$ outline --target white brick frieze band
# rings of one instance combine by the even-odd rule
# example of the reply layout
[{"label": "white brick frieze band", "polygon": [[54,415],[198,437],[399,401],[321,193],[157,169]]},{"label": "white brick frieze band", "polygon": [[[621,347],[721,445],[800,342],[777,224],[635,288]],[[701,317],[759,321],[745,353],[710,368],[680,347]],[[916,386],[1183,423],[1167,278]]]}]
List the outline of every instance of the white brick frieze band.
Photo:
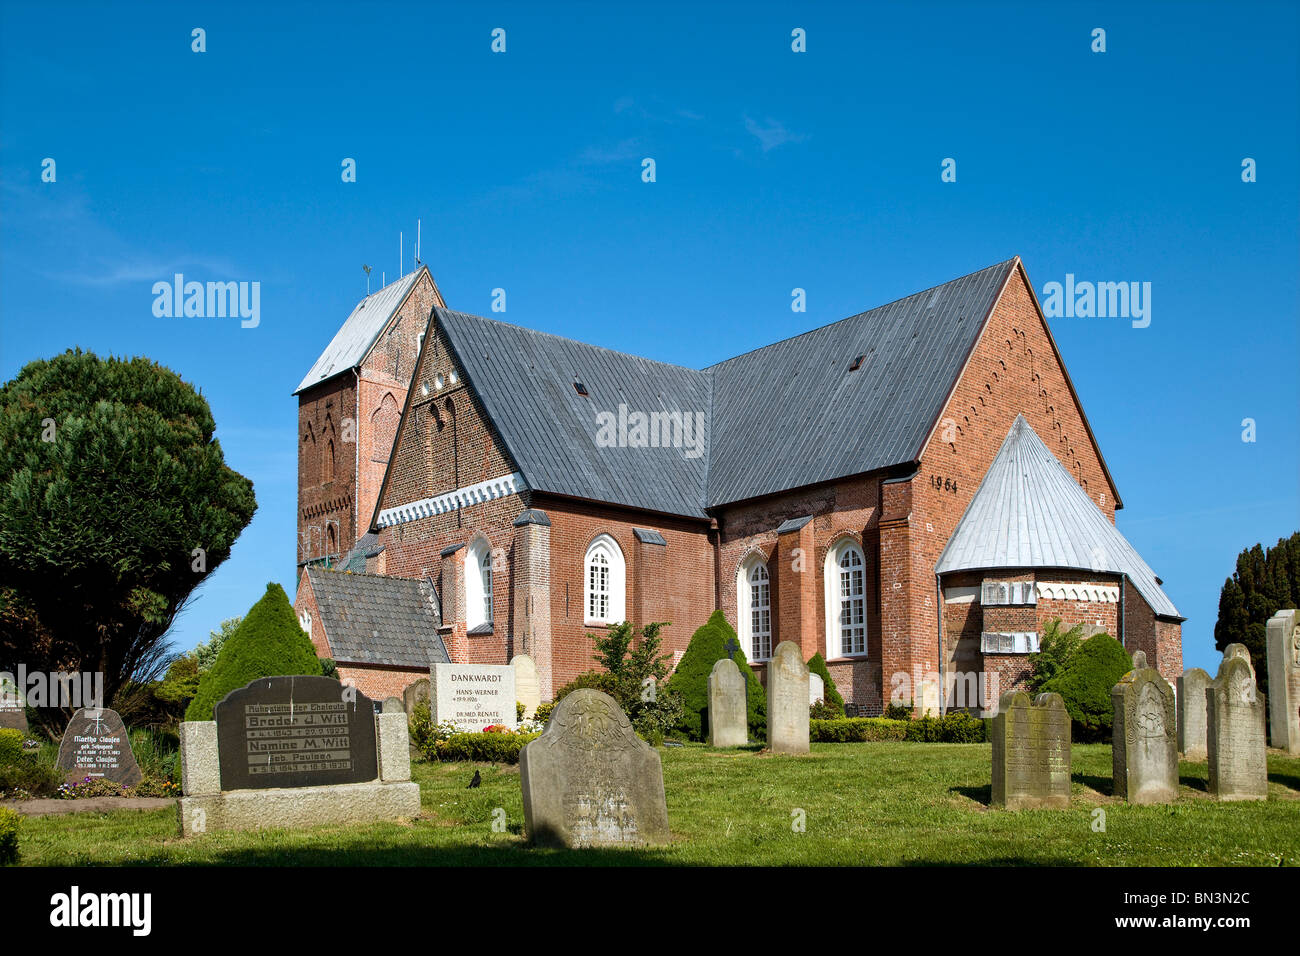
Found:
[{"label": "white brick frieze band", "polygon": [[527,486],[520,472],[494,478],[433,497],[401,505],[381,511],[378,518],[378,526],[386,527],[430,516],[451,512],[467,506],[508,496],[527,490]]}]

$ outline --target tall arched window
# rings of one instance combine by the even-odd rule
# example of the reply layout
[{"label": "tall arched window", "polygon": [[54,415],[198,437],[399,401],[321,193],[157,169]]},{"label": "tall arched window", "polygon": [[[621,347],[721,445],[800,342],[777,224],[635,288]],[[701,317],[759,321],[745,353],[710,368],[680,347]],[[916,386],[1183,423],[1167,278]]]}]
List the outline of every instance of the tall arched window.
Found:
[{"label": "tall arched window", "polygon": [[754,554],[741,563],[737,577],[738,621],[740,636],[749,659],[753,661],[770,660],[772,649],[771,598],[770,577],[764,555]]},{"label": "tall arched window", "polygon": [[492,554],[490,546],[486,539],[477,538],[467,550],[465,561],[466,621],[469,629],[493,623],[493,581]]},{"label": "tall arched window", "polygon": [[827,622],[827,657],[861,656],[866,654],[866,613],[865,560],[861,549],[853,539],[844,539],[828,552],[825,571]]},{"label": "tall arched window", "polygon": [[625,620],[625,563],[621,549],[611,536],[603,533],[593,541],[587,550],[584,563],[584,616],[586,621],[606,623],[618,623]]}]

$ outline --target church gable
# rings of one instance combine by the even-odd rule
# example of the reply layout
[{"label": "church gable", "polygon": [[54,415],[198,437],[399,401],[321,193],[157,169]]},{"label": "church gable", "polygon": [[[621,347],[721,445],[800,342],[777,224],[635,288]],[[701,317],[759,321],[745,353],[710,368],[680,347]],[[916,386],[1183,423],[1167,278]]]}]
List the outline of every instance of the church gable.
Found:
[{"label": "church gable", "polygon": [[[449,347],[447,335],[434,312],[430,317],[397,430],[397,434],[370,527],[380,527],[418,516],[441,513],[480,498],[493,498],[522,491],[524,486],[517,467],[504,448],[460,362]],[[438,500],[460,492],[458,503]],[[394,509],[408,509],[410,513],[394,514]]]}]

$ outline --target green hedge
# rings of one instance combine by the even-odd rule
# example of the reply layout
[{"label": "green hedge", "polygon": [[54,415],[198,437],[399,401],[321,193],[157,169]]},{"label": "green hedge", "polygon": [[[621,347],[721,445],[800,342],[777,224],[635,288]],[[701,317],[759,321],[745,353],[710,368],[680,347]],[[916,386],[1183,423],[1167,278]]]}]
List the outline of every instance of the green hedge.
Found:
[{"label": "green hedge", "polygon": [[0,765],[8,765],[23,756],[22,745],[25,738],[23,732],[18,729],[0,729]]},{"label": "green hedge", "polygon": [[893,740],[904,740],[908,721],[894,720],[883,718],[842,718],[829,720],[810,719],[810,741],[815,742],[871,742]]},{"label": "green hedge", "polygon": [[873,718],[847,718],[828,720],[810,720],[810,741],[839,743],[846,742],[909,741],[922,742],[971,743],[987,741],[986,721],[963,712],[954,712],[940,718],[926,717],[915,720],[902,720],[879,717]]},{"label": "green hedge", "polygon": [[1102,742],[1110,739],[1113,725],[1113,710],[1111,690],[1120,679],[1132,669],[1131,659],[1119,642],[1109,635],[1097,634],[1084,641],[1054,677],[1039,688],[1039,693],[1055,692],[1061,694],[1072,721],[1072,735],[1075,742]]},{"label": "green hedge", "polygon": [[46,796],[52,794],[63,781],[63,775],[53,767],[39,761],[35,752],[24,751],[21,747],[26,735],[15,729],[0,729],[0,794],[6,794],[16,790],[24,791],[34,796]]},{"label": "green hedge", "polygon": [[0,865],[8,865],[18,861],[18,837],[21,820],[21,815],[12,809],[5,807],[0,807]]},{"label": "green hedge", "polygon": [[444,761],[473,761],[514,764],[518,762],[521,749],[541,734],[537,733],[527,734],[497,732],[484,733],[456,733],[443,740],[434,741],[433,746],[437,759]]}]

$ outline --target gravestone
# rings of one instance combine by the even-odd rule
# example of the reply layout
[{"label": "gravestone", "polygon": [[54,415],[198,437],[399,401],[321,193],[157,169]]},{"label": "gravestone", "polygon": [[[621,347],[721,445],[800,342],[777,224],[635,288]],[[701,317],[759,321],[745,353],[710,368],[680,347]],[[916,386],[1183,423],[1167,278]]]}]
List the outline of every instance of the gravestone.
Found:
[{"label": "gravestone", "polygon": [[403,700],[404,708],[408,716],[412,714],[415,707],[421,701],[428,703],[430,696],[430,682],[428,678],[421,678],[408,685],[403,692]]},{"label": "gravestone", "polygon": [[1212,681],[1207,672],[1199,668],[1187,669],[1178,679],[1176,699],[1178,718],[1178,749],[1185,759],[1191,761],[1203,761],[1207,759],[1206,725],[1206,692]]},{"label": "gravestone", "polygon": [[776,648],[768,666],[767,699],[768,742],[771,753],[794,754],[806,754],[810,752],[809,697],[809,671],[803,660],[799,645],[791,641],[782,641]]},{"label": "gravestone", "polygon": [[231,693],[216,705],[213,721],[187,721],[180,724],[182,795],[177,805],[181,836],[190,837],[213,831],[347,824],[415,818],[420,812],[419,785],[410,781],[408,718],[397,698],[388,698],[384,711],[377,714],[371,699],[334,679],[317,676],[262,677]]},{"label": "gravestone", "polygon": [[381,711],[383,713],[405,713],[403,700],[395,696],[390,696],[383,701]]},{"label": "gravestone", "polygon": [[431,716],[434,725],[450,722],[463,732],[482,732],[487,726],[503,725],[513,729],[517,727],[515,669],[509,665],[457,664],[431,664],[430,691]]},{"label": "gravestone", "polygon": [[543,734],[524,748],[519,761],[527,838],[534,844],[574,847],[610,846],[667,843],[670,839],[661,763],[658,753],[639,737],[614,698],[593,689],[580,689],[565,696],[554,710]]},{"label": "gravestone", "polygon": [[1023,691],[1012,691],[1002,696],[992,727],[992,805],[1012,809],[1043,808],[1068,808],[1070,801],[1071,769],[1071,722],[1062,697],[1054,693],[1041,694],[1031,701],[1030,695]]},{"label": "gravestone", "polygon": [[534,717],[541,702],[540,682],[535,662],[531,657],[525,654],[520,654],[511,659],[511,664],[515,672],[515,692],[516,700],[525,705],[524,718],[530,720]]},{"label": "gravestone", "polygon": [[0,679],[0,729],[16,729],[26,733],[29,729],[26,713],[25,701],[16,683],[6,675]]},{"label": "gravestone", "polygon": [[1294,608],[1277,611],[1267,623],[1266,637],[1270,706],[1270,730],[1272,746],[1292,754],[1300,754],[1300,616]]},{"label": "gravestone", "polygon": [[221,791],[269,788],[292,788],[371,781],[378,777],[376,717],[372,700],[331,678],[316,676],[284,676],[255,679],[243,688],[232,691],[214,707]]},{"label": "gravestone", "polygon": [[130,746],[124,722],[115,711],[105,708],[85,708],[77,710],[69,723],[60,743],[57,765],[69,783],[79,783],[88,777],[92,780],[105,780],[131,787],[141,782],[143,776]]},{"label": "gravestone", "polygon": [[747,688],[745,679],[736,663],[731,658],[722,658],[715,662],[708,679],[708,737],[710,745],[716,747],[733,747],[745,745],[748,741],[747,712]]},{"label": "gravestone", "polygon": [[809,706],[825,700],[825,695],[824,680],[820,675],[809,671]]},{"label": "gravestone", "polygon": [[1215,680],[1205,694],[1207,701],[1207,733],[1210,793],[1222,801],[1267,799],[1267,782],[1265,712],[1265,697],[1258,692],[1255,675],[1247,654],[1233,653],[1234,649],[1246,650],[1242,644],[1229,645]]},{"label": "gravestone", "polygon": [[1155,669],[1146,667],[1145,653],[1138,651],[1133,656],[1134,668],[1113,687],[1111,692],[1114,715],[1112,746],[1114,795],[1136,804],[1152,804],[1172,802],[1178,795],[1177,723],[1174,689]]}]

